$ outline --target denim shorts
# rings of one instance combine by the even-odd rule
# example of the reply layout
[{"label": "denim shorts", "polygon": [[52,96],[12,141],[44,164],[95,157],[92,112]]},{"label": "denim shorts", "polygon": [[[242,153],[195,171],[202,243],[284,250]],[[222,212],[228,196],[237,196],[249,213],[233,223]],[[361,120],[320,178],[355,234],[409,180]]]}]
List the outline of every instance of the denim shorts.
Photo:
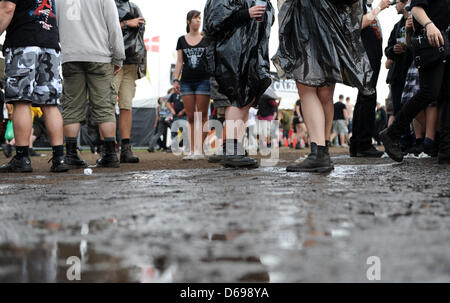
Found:
[{"label": "denim shorts", "polygon": [[180,91],[181,96],[190,95],[208,95],[209,97],[211,89],[209,80],[201,80],[203,81],[193,82],[181,82],[181,86]]}]

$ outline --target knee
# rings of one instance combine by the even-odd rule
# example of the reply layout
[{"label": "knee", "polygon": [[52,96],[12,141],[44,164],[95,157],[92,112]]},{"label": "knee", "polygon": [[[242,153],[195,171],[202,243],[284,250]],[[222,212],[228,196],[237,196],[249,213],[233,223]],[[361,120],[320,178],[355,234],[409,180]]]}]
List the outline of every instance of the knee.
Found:
[{"label": "knee", "polygon": [[192,115],[190,114],[187,115],[187,120],[189,124],[193,124],[195,120],[195,118],[193,114]]},{"label": "knee", "polygon": [[319,96],[319,99],[323,106],[328,105],[333,104],[333,101],[331,96]]}]

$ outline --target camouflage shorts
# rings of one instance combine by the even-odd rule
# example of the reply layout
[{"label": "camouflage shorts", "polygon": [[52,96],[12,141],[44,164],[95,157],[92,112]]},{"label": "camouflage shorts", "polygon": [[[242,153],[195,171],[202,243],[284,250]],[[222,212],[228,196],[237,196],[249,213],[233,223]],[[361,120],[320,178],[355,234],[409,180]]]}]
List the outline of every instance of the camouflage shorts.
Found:
[{"label": "camouflage shorts", "polygon": [[62,86],[60,74],[60,55],[57,50],[37,47],[20,47],[6,50],[5,61],[5,102],[12,103],[19,101],[27,101],[37,106],[48,105],[55,105],[59,104],[62,91]]}]

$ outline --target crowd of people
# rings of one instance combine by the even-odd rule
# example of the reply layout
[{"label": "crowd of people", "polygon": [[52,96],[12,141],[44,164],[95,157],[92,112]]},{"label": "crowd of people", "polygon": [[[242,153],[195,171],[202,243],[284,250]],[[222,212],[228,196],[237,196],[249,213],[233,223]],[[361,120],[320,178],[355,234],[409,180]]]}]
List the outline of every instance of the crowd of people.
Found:
[{"label": "crowd of people", "polygon": [[[347,146],[351,157],[379,158],[384,154],[373,143],[384,144],[387,154],[396,161],[402,161],[406,153],[424,153],[437,158],[442,165],[450,162],[450,90],[448,73],[450,5],[446,1],[432,0],[381,0],[375,8],[372,0],[329,0],[279,1],[279,48],[272,60],[280,77],[296,81],[299,98],[292,113],[279,110],[280,100],[265,93],[271,84],[269,42],[275,11],[270,2],[208,0],[203,13],[192,9],[186,16],[186,35],[180,36],[176,45],[177,57],[173,85],[166,96],[159,98],[153,134],[148,151],[153,153],[157,147],[167,149],[167,132],[171,128],[172,147],[183,147],[186,153],[182,159],[188,161],[205,159],[205,143],[212,131],[221,142],[222,149],[207,159],[211,162],[234,168],[256,168],[260,163],[253,157],[260,148],[271,147],[274,142],[298,149],[311,148],[308,157],[287,167],[287,172],[330,172],[335,168],[328,149],[333,145]],[[146,74],[146,52],[143,40],[146,23],[137,5],[127,0],[85,0],[83,12],[70,0],[2,0],[0,4],[0,34],[7,33],[3,50],[5,57],[5,101],[13,111],[12,116],[16,154],[10,162],[0,167],[0,172],[31,172],[30,149],[32,130],[31,107],[41,108],[53,153],[51,171],[60,172],[89,166],[78,154],[78,138],[81,124],[86,120],[86,109],[89,102],[89,115],[99,128],[101,153],[96,165],[100,167],[119,167],[120,163],[139,163],[131,148],[132,104],[137,80]],[[401,18],[392,31],[385,51],[389,72],[386,81],[391,91],[385,108],[377,102],[377,88],[383,55],[381,25],[377,16],[394,3]],[[357,88],[359,92],[355,106],[341,94],[338,101],[333,101],[336,82]],[[282,130],[279,138],[274,138],[270,130],[275,120]],[[120,161],[116,152],[117,129],[120,133]],[[115,111],[117,101],[120,110],[118,126]],[[211,117],[220,123],[224,131],[213,125]],[[64,84],[59,72],[61,64]],[[179,135],[188,129],[188,136]]]}]

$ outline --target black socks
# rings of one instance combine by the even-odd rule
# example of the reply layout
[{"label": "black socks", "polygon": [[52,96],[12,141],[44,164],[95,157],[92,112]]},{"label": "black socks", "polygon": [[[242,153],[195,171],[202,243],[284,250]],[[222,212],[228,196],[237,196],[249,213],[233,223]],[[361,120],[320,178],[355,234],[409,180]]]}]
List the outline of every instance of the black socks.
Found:
[{"label": "black socks", "polygon": [[16,158],[20,159],[25,158],[29,158],[29,147],[27,146],[16,146]]},{"label": "black socks", "polygon": [[52,147],[53,155],[54,158],[59,158],[64,156],[64,146],[62,145],[57,145],[59,146],[54,146]]},{"label": "black socks", "polygon": [[105,152],[108,154],[115,153],[115,137],[110,137],[112,138],[104,138],[104,142]]}]

